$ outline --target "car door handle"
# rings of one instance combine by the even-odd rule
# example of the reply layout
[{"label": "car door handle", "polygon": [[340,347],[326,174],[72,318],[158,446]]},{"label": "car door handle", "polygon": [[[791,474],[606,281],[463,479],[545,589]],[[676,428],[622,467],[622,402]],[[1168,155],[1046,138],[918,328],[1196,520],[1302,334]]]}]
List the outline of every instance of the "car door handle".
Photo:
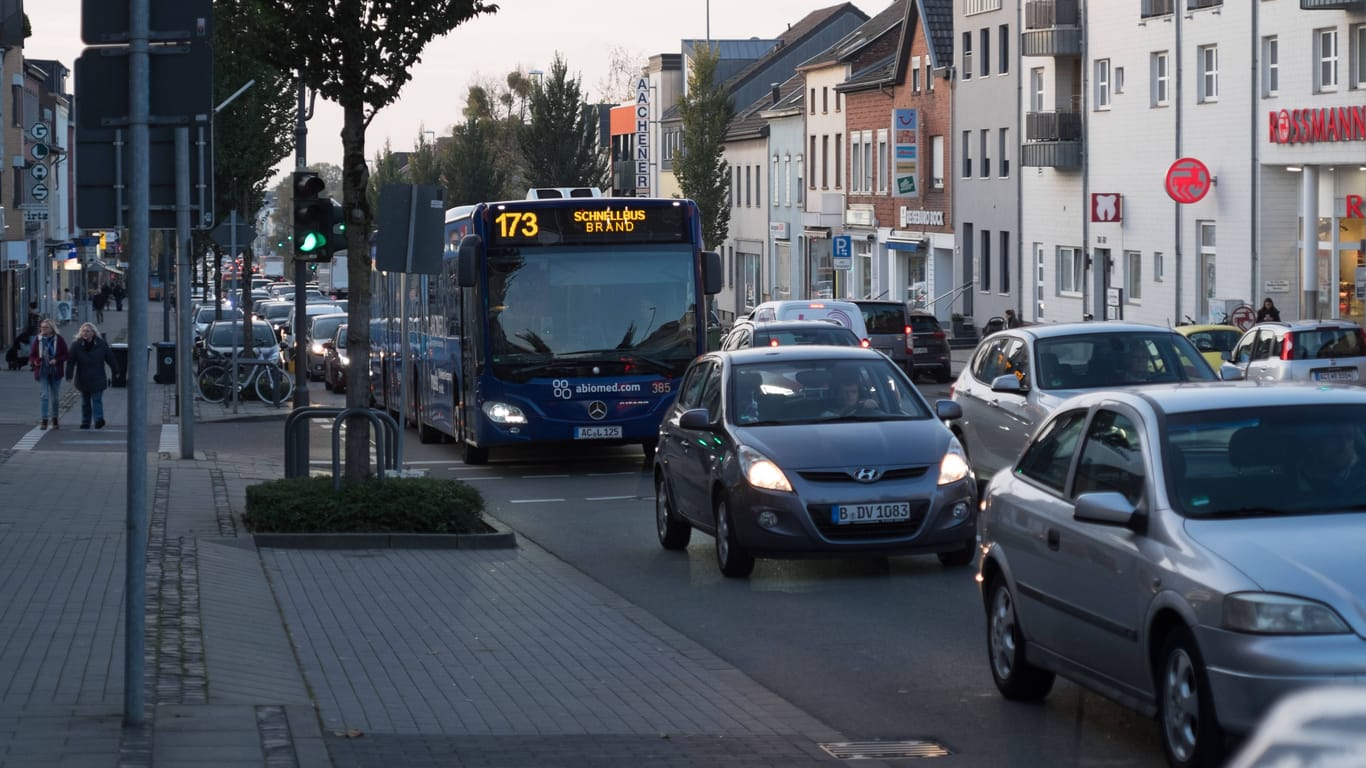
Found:
[{"label": "car door handle", "polygon": [[1060,533],[1055,529],[1049,529],[1046,535],[1048,548],[1052,551],[1058,551],[1060,547]]}]

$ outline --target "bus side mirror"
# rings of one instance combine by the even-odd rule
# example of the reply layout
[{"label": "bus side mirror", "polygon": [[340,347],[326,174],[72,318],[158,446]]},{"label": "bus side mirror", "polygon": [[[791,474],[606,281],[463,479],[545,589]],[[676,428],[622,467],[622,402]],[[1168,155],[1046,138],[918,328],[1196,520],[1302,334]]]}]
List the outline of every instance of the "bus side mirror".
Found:
[{"label": "bus side mirror", "polygon": [[720,253],[711,251],[702,251],[703,261],[703,286],[705,295],[713,295],[719,293],[723,286],[723,277]]},{"label": "bus side mirror", "polygon": [[462,287],[474,287],[477,283],[477,260],[478,254],[482,247],[482,240],[478,235],[468,234],[461,239],[457,254],[457,274],[458,284]]}]

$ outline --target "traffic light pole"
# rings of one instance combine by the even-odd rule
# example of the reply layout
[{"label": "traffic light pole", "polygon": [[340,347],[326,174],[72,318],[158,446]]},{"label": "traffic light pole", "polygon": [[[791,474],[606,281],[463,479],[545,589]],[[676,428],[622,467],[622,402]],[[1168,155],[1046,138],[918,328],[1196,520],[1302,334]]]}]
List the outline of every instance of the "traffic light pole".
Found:
[{"label": "traffic light pole", "polygon": [[[303,338],[301,324],[306,321],[306,304],[305,285],[308,281],[308,264],[296,251],[294,261],[295,304],[294,317],[294,327],[290,327],[294,338],[294,357],[296,382],[293,405],[295,409],[305,408],[309,406],[306,347]],[[297,100],[297,118],[295,132],[296,154],[296,169],[303,170],[307,167],[306,156],[307,129],[306,122],[310,116],[307,104],[306,87],[300,75]],[[308,451],[307,436],[303,435],[298,441],[304,462],[295,466],[307,467]]]}]

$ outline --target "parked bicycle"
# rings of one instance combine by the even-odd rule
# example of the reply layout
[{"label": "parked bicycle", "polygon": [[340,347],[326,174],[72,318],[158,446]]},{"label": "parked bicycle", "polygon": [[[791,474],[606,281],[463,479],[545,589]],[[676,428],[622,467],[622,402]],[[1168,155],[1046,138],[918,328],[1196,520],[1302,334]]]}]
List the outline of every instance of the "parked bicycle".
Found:
[{"label": "parked bicycle", "polygon": [[[244,393],[253,392],[258,399],[277,407],[290,399],[294,391],[295,385],[292,377],[276,361],[245,358],[238,358],[236,370],[236,396],[239,401]],[[205,364],[197,374],[197,384],[202,400],[212,403],[222,403],[233,393],[233,372],[230,360]]]}]

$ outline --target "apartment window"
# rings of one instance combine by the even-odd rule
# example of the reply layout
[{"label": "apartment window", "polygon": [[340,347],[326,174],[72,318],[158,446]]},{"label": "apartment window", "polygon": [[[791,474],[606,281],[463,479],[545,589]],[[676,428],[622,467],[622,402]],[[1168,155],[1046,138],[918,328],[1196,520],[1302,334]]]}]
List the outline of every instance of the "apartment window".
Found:
[{"label": "apartment window", "polygon": [[1109,59],[1099,59],[1094,62],[1095,109],[1100,110],[1108,110],[1111,106],[1111,63]]},{"label": "apartment window", "polygon": [[829,189],[830,154],[829,149],[830,136],[827,134],[821,136],[821,189]]},{"label": "apartment window", "polygon": [[981,76],[985,77],[990,75],[990,53],[991,31],[988,27],[980,30],[980,44],[979,59],[981,67]]},{"label": "apartment window", "polygon": [[762,187],[763,169],[761,165],[755,164],[753,168],[755,189],[754,192],[754,207],[762,207],[762,202],[763,198]]},{"label": "apartment window", "polygon": [[[817,137],[814,135],[810,135],[810,149],[809,154],[813,159],[813,164],[817,155]],[[808,186],[812,189],[815,189],[816,181],[814,170],[809,180]]]},{"label": "apartment window", "polygon": [[1153,278],[1155,282],[1162,282],[1164,274],[1164,260],[1162,252],[1155,252],[1153,260]]},{"label": "apartment window", "polygon": [[972,175],[972,169],[971,148],[972,138],[970,129],[962,132],[962,176],[969,179]]},{"label": "apartment window", "polygon": [[1126,251],[1124,256],[1125,262],[1125,287],[1127,302],[1136,303],[1142,299],[1141,264],[1141,253],[1136,251]]},{"label": "apartment window", "polygon": [[913,57],[911,67],[911,87],[912,93],[919,93],[921,90],[921,57]]},{"label": "apartment window", "polygon": [[1029,111],[1037,113],[1045,111],[1044,106],[1045,87],[1044,68],[1032,68],[1030,74],[1030,89],[1029,94],[1030,102],[1030,107]]},{"label": "apartment window", "polygon": [[1198,101],[1202,103],[1217,101],[1219,96],[1218,46],[1214,45],[1199,46],[1197,53],[1197,58],[1199,73]]},{"label": "apartment window", "polygon": [[730,193],[730,203],[732,207],[739,207],[740,203],[740,169],[738,166],[733,168],[733,178]]},{"label": "apartment window", "polygon": [[1264,37],[1262,43],[1262,93],[1263,97],[1277,96],[1279,91],[1279,68],[1278,37],[1273,35]]},{"label": "apartment window", "polygon": [[935,91],[935,86],[931,64],[927,60],[925,67],[925,88],[927,92],[932,93]]},{"label": "apartment window", "polygon": [[783,160],[782,183],[783,181],[783,205],[786,207],[791,207],[793,200],[794,172],[795,170],[792,155],[784,155]]},{"label": "apartment window", "polygon": [[1073,294],[1080,295],[1082,282],[1082,263],[1077,249],[1073,247],[1059,247],[1057,253],[1057,291],[1061,294]]},{"label": "apartment window", "polygon": [[751,195],[753,186],[752,181],[752,167],[747,165],[745,167],[745,184],[744,191],[745,197],[744,208],[752,207],[752,199]]},{"label": "apartment window", "polygon": [[1316,91],[1321,92],[1336,91],[1338,83],[1338,34],[1337,27],[1314,30],[1316,68],[1315,73],[1315,83]]},{"label": "apartment window", "polygon": [[999,133],[999,149],[998,153],[999,157],[1000,173],[1000,178],[1007,178],[1010,174],[1010,159],[1011,155],[1010,134],[1008,127],[1002,127]]},{"label": "apartment window", "polygon": [[843,163],[842,165],[843,136],[842,132],[835,134],[834,149],[835,150],[834,161],[835,189],[842,189],[842,175]]},{"label": "apartment window", "polygon": [[1125,81],[1125,71],[1124,67],[1114,67],[1113,74],[1113,92],[1118,95],[1124,93]]},{"label": "apartment window", "polygon": [[865,193],[871,194],[873,190],[873,184],[875,160],[872,131],[864,131],[858,134],[857,140],[862,160],[861,171],[857,179],[851,179],[851,184],[857,184],[859,190]]},{"label": "apartment window", "polygon": [[810,89],[809,102],[809,113],[815,115],[816,95],[816,90],[814,87]]},{"label": "apartment window", "polygon": [[1011,35],[1009,25],[1003,24],[999,26],[998,55],[999,55],[998,74],[1008,74],[1010,71],[1010,61],[1009,56]]},{"label": "apartment window", "polygon": [[772,200],[772,207],[778,207],[781,203],[780,185],[781,177],[781,168],[779,156],[773,155],[771,160],[772,166],[772,171],[770,185]]},{"label": "apartment window", "polygon": [[822,88],[822,103],[821,110],[823,114],[828,113],[829,88],[824,86]]},{"label": "apartment window", "polygon": [[1366,88],[1366,24],[1359,24],[1351,27],[1352,67],[1351,87],[1357,89]]},{"label": "apartment window", "polygon": [[864,175],[862,133],[850,133],[850,150],[849,154],[850,166],[850,180],[849,192],[854,193],[860,193],[866,191],[863,186],[863,173]]},{"label": "apartment window", "polygon": [[990,292],[991,288],[992,267],[991,254],[991,233],[987,230],[980,231],[981,250],[979,256],[979,289],[983,292]]},{"label": "apartment window", "polygon": [[1151,97],[1150,105],[1156,107],[1161,107],[1169,105],[1170,83],[1170,63],[1168,51],[1162,51],[1151,54],[1150,64]]},{"label": "apartment window", "polygon": [[842,111],[842,93],[838,91],[835,91],[835,112],[838,113]]},{"label": "apartment window", "polygon": [[803,184],[804,174],[804,159],[802,155],[798,155],[795,159],[796,168],[795,183],[798,207],[805,203],[805,195],[806,185]]},{"label": "apartment window", "polygon": [[890,178],[889,167],[889,138],[887,129],[881,129],[877,131],[876,160],[877,188],[880,195],[888,192]]},{"label": "apartment window", "polygon": [[1002,230],[999,234],[999,255],[1000,293],[1009,295],[1011,288],[1010,241],[1010,233]]},{"label": "apartment window", "polygon": [[980,129],[980,137],[981,177],[987,179],[990,175],[990,160],[989,153],[990,133],[990,129]]},{"label": "apartment window", "polygon": [[932,186],[937,189],[943,189],[945,185],[945,156],[944,137],[941,135],[931,136]]},{"label": "apartment window", "polygon": [[963,47],[962,56],[962,71],[960,77],[961,80],[966,81],[972,78],[972,32],[962,32]]}]

